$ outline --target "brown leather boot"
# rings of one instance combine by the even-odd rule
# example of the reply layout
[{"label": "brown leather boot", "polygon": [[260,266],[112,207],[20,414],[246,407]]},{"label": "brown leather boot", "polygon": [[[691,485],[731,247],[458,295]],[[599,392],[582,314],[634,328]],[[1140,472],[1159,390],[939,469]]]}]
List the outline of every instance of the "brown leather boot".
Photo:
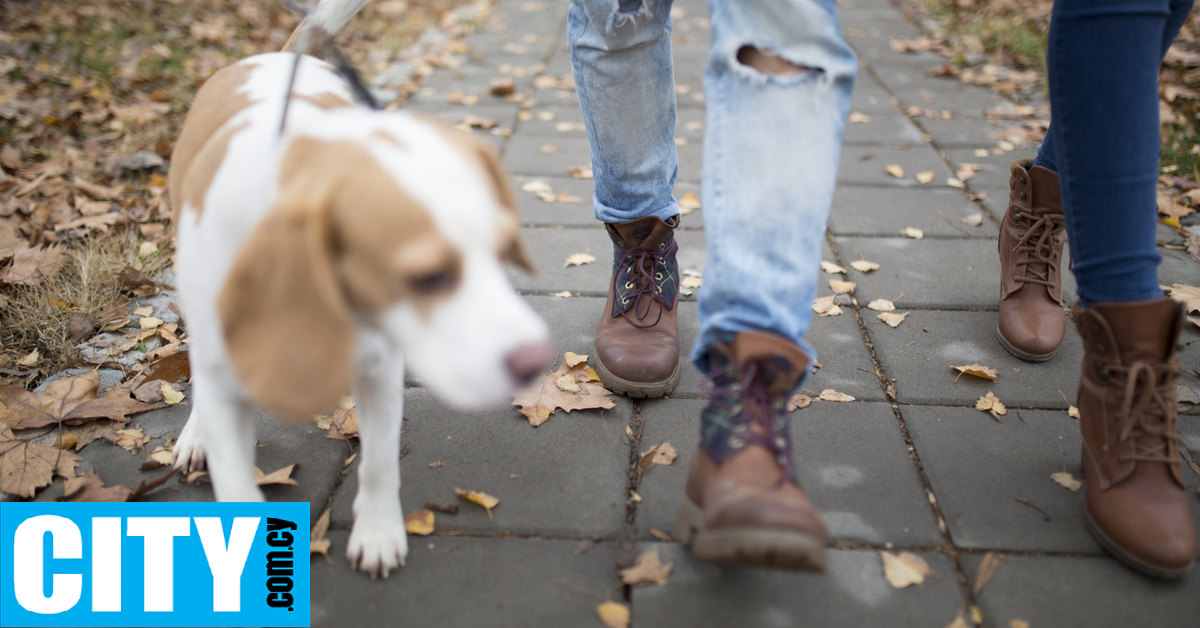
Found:
[{"label": "brown leather boot", "polygon": [[825,566],[826,522],[809,501],[793,474],[789,416],[785,409],[787,398],[812,361],[801,349],[782,337],[762,331],[738,334],[730,345],[719,345],[709,351],[710,374],[714,387],[710,403],[702,415],[702,442],[692,459],[684,500],[680,504],[674,528],[675,540],[688,545],[696,558],[721,562],[821,571]]},{"label": "brown leather boot", "polygon": [[634,221],[605,225],[614,244],[613,276],[609,287],[606,305],[596,332],[595,343],[597,357],[596,370],[603,384],[614,392],[636,398],[657,398],[670,393],[677,386],[680,376],[677,306],[679,290],[679,274],[673,230],[679,223],[678,216],[667,222],[654,216]]},{"label": "brown leather boot", "polygon": [[1178,344],[1185,313],[1181,303],[1165,298],[1145,302],[1096,304],[1090,309],[1073,308],[1076,326],[1083,340],[1084,356],[1078,398],[1083,445],[1082,450],[1088,526],[1095,538],[1117,558],[1137,571],[1164,578],[1180,578],[1190,573],[1197,554],[1197,537],[1184,487],[1178,442],[1175,387],[1181,371]]},{"label": "brown leather boot", "polygon": [[1032,166],[1032,160],[1020,160],[1012,163],[1010,181],[1010,203],[1000,227],[998,247],[1002,276],[997,335],[1002,345],[1013,355],[1027,361],[1040,362],[1052,359],[1065,336],[1066,324],[1062,294],[1061,260],[1066,236],[1058,177],[1056,173],[1040,166]]}]

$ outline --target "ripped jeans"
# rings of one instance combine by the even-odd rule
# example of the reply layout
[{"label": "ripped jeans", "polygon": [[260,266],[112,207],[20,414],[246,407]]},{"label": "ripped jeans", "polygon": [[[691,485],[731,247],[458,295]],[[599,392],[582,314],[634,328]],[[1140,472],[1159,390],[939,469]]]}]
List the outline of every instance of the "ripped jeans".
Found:
[{"label": "ripped jeans", "polygon": [[[691,356],[705,372],[707,349],[715,342],[729,342],[739,332],[759,330],[783,335],[817,358],[803,337],[810,325],[825,231],[836,180],[842,139],[857,67],[856,58],[842,37],[834,0],[709,0],[712,43],[704,78],[706,110],[702,203],[708,259],[698,305],[700,328]],[[675,142],[676,107],[671,48],[671,0],[571,0],[568,21],[568,41],[577,89],[590,146],[595,183],[594,204],[597,219],[613,224],[656,215],[665,220],[680,213],[672,194],[678,166]],[[763,73],[738,60],[743,49],[770,52],[795,69],[788,73]]]}]

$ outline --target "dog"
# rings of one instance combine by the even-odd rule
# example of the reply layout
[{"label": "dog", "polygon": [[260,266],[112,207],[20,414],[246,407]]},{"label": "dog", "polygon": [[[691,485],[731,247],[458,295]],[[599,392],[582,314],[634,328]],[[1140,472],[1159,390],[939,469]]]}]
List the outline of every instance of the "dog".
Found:
[{"label": "dog", "polygon": [[[547,326],[513,290],[504,265],[510,262],[532,273],[531,258],[521,238],[515,196],[492,150],[466,134],[404,112],[379,112],[357,104],[351,88],[333,66],[315,58],[283,52],[252,56],[218,72],[199,90],[172,155],[168,188],[177,232],[177,286],[190,337],[193,408],[174,448],[174,466],[184,472],[207,465],[219,501],[263,501],[254,477],[254,404],[285,417],[305,418],[333,407],[348,391],[356,400],[360,433],[359,489],[353,503],[355,520],[346,552],[351,564],[373,576],[384,576],[405,563],[407,542],[400,502],[399,452],[406,360],[421,382],[458,409],[479,409],[503,402],[511,392],[537,375],[553,359]],[[362,6],[361,0],[324,0],[319,7],[344,17],[346,5]],[[296,72],[284,125],[281,119],[294,65]]]}]

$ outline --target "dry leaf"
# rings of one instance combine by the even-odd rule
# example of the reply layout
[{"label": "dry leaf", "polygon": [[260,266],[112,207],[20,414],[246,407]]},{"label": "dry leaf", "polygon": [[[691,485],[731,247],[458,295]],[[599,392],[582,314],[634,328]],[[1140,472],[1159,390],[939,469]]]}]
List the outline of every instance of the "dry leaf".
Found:
[{"label": "dry leaf", "polygon": [[1010,620],[1009,628],[1030,628],[1030,622],[1020,619],[1015,618]]},{"label": "dry leaf", "polygon": [[658,465],[667,466],[671,465],[676,458],[678,453],[675,447],[669,443],[664,441],[647,451],[642,453],[639,465],[643,471],[648,470],[654,466]]},{"label": "dry leaf", "polygon": [[863,124],[870,123],[871,120],[869,116],[859,112],[851,112],[848,117],[848,123],[861,123]]},{"label": "dry leaf", "polygon": [[334,564],[328,552],[331,546],[331,541],[325,537],[330,524],[331,508],[326,508],[313,526],[310,532],[310,554],[317,553],[324,555],[329,564]]},{"label": "dry leaf", "polygon": [[647,526],[647,532],[654,537],[659,540],[665,543],[670,543],[674,542],[672,538],[666,533],[656,528],[651,526]]},{"label": "dry leaf", "polygon": [[153,316],[154,310],[153,306],[144,306],[146,307],[137,308],[133,311],[134,315],[141,317],[148,317]]},{"label": "dry leaf", "polygon": [[891,164],[886,166],[887,173],[894,177],[900,179],[904,179],[905,175],[903,168],[898,164]]},{"label": "dry leaf", "polygon": [[597,615],[606,628],[629,628],[630,620],[630,611],[628,605],[610,601],[606,601],[596,607]]},{"label": "dry leaf", "polygon": [[955,382],[964,374],[971,375],[977,377],[994,381],[998,381],[998,369],[986,367],[977,362],[972,365],[966,366],[956,366],[952,365],[953,369],[960,371],[960,374],[956,377]]},{"label": "dry leaf", "polygon": [[684,215],[691,213],[701,208],[700,200],[696,195],[691,192],[687,192],[678,202],[681,214]]},{"label": "dry leaf", "polygon": [[560,203],[576,203],[582,201],[583,199],[568,192],[564,191],[564,192],[559,193],[555,200]]},{"label": "dry leaf", "polygon": [[178,404],[184,400],[184,394],[177,389],[175,385],[162,381],[161,384],[161,392],[164,403],[171,405]]},{"label": "dry leaf", "polygon": [[791,396],[788,400],[786,407],[786,411],[790,412],[807,407],[811,404],[812,399],[806,395],[802,394],[797,394]]},{"label": "dry leaf", "polygon": [[830,280],[829,285],[832,291],[837,295],[851,293],[853,293],[856,287],[856,283],[836,280]]},{"label": "dry leaf", "polygon": [[299,464],[293,464],[281,468],[269,474],[265,474],[256,466],[254,470],[255,480],[258,486],[274,484],[278,484],[298,486],[298,482],[290,478],[292,472]]},{"label": "dry leaf", "polygon": [[122,429],[116,430],[117,438],[113,443],[132,453],[136,453],[143,446],[151,440],[141,429]]},{"label": "dry leaf", "polygon": [[946,179],[946,184],[950,187],[959,189],[963,189],[965,186],[961,180],[951,177]]},{"label": "dry leaf", "polygon": [[855,270],[865,273],[880,269],[880,264],[862,260],[858,260],[850,263]]},{"label": "dry leaf", "polygon": [[421,509],[404,517],[404,524],[407,533],[419,536],[426,536],[433,533],[435,517],[434,513],[426,509]]},{"label": "dry leaf", "polygon": [[920,172],[915,175],[915,178],[919,183],[924,184],[930,183],[934,179],[935,173],[932,171],[923,171],[925,172]]},{"label": "dry leaf", "polygon": [[1077,479],[1069,472],[1059,472],[1052,474],[1050,476],[1055,482],[1073,492],[1078,492],[1083,485],[1081,481]]},{"label": "dry leaf", "polygon": [[1068,413],[1069,417],[1079,419],[1080,415],[1078,408],[1070,403],[1069,401],[1061,391],[1057,391],[1061,394],[1060,395],[1068,405]]},{"label": "dry leaf", "polygon": [[1200,288],[1177,283],[1168,288],[1164,286],[1160,286],[1169,291],[1172,298],[1185,304],[1186,312],[1193,313],[1200,313]]},{"label": "dry leaf", "polygon": [[978,596],[981,591],[994,575],[998,568],[999,564],[999,556],[994,552],[988,552],[984,557],[979,566],[976,576],[976,580],[973,591],[975,596]]},{"label": "dry leaf", "polygon": [[125,185],[120,185],[113,187],[106,187],[91,183],[78,177],[74,179],[74,187],[95,200],[112,200],[118,198],[125,190]]},{"label": "dry leaf", "polygon": [[29,354],[17,360],[16,363],[19,366],[31,366],[37,363],[40,359],[40,354],[39,349],[35,348]]},{"label": "dry leaf", "polygon": [[877,299],[870,302],[867,307],[870,309],[881,312],[891,312],[896,310],[893,301],[882,299]]},{"label": "dry leaf", "polygon": [[923,230],[911,227],[907,227],[900,232],[904,236],[915,239],[922,239],[924,234]]},{"label": "dry leaf", "polygon": [[641,554],[636,560],[632,567],[620,570],[620,574],[623,584],[636,586],[651,584],[666,585],[673,566],[673,562],[662,564],[658,549],[654,549]]},{"label": "dry leaf", "polygon": [[573,178],[582,179],[593,179],[593,171],[591,167],[574,165],[569,165],[568,170]]},{"label": "dry leaf", "polygon": [[910,552],[904,552],[898,555],[888,552],[880,552],[883,566],[884,576],[891,586],[897,589],[901,589],[913,585],[921,585],[927,576],[935,575],[924,559]]},{"label": "dry leaf", "polygon": [[983,221],[982,213],[972,213],[960,219],[960,223],[970,226],[981,226]]},{"label": "dry leaf", "polygon": [[[559,409],[569,412],[573,410],[592,409],[607,409],[615,406],[614,402],[607,397],[612,393],[597,383],[599,379],[594,370],[586,366],[586,360],[570,366],[565,359],[555,372],[545,371],[539,379],[514,394],[512,405],[521,408],[521,412],[529,421],[531,426],[535,427],[545,422],[552,413]],[[563,390],[558,383],[564,376],[581,389],[577,392]]]},{"label": "dry leaf", "polygon": [[142,330],[148,330],[156,328],[162,325],[163,321],[161,319],[153,317],[144,317],[139,320],[139,325]]},{"label": "dry leaf", "polygon": [[27,243],[22,242],[13,252],[11,264],[0,278],[0,282],[32,286],[39,285],[52,278],[68,263],[69,257],[65,248],[60,245],[40,246],[32,249]]},{"label": "dry leaf", "polygon": [[986,395],[979,398],[976,403],[976,409],[981,411],[988,412],[999,422],[999,416],[1003,416],[1007,413],[1007,409],[994,395],[990,390]]},{"label": "dry leaf", "polygon": [[590,356],[577,354],[572,352],[566,352],[563,357],[565,362],[569,368],[573,368],[581,364],[586,364]]},{"label": "dry leaf", "polygon": [[575,381],[574,377],[570,374],[565,374],[555,380],[556,387],[565,392],[576,393],[582,392],[582,388]]},{"label": "dry leaf", "polygon": [[89,468],[87,472],[82,476],[67,478],[64,483],[64,492],[58,501],[81,502],[126,502],[133,491],[122,485],[117,485],[106,487],[103,482],[96,474],[93,468]]},{"label": "dry leaf", "polygon": [[816,298],[812,306],[813,311],[823,317],[828,316],[836,316],[841,314],[842,310],[839,306],[834,304],[835,296],[824,297]]},{"label": "dry leaf", "polygon": [[526,182],[521,185],[521,189],[524,191],[537,193],[541,192],[552,193],[552,187],[544,181],[540,180],[532,180]]},{"label": "dry leaf", "polygon": [[851,402],[855,400],[853,396],[843,393],[838,392],[833,389],[825,389],[819,394],[819,399],[826,401],[837,402]]},{"label": "dry leaf", "polygon": [[883,322],[893,328],[898,327],[904,320],[909,313],[880,312],[877,316],[877,320]]},{"label": "dry leaf", "polygon": [[824,272],[832,274],[843,274],[847,272],[846,269],[838,265],[828,261],[820,261],[820,267]]},{"label": "dry leaf", "polygon": [[498,505],[499,501],[496,497],[481,492],[464,490],[456,487],[453,490],[457,496],[484,507],[488,515],[489,521],[493,520],[491,510]]},{"label": "dry leaf", "polygon": [[158,464],[156,466],[167,466],[173,463],[172,449],[167,447],[159,446],[148,454],[147,461],[151,461]]},{"label": "dry leaf", "polygon": [[16,437],[7,425],[0,424],[0,492],[32,499],[38,489],[50,483],[56,473],[66,478],[75,477],[75,468],[82,459],[74,453],[54,447],[38,445]]},{"label": "dry leaf", "polygon": [[57,380],[48,385],[44,393],[35,393],[11,386],[0,386],[0,402],[22,417],[18,424],[10,426],[14,429],[29,429],[66,421],[106,418],[118,421],[126,421],[128,415],[158,408],[163,406],[140,402],[130,397],[130,390],[123,386],[116,387],[99,397],[95,396],[99,383],[98,374],[93,371],[83,375]]},{"label": "dry leaf", "polygon": [[560,298],[568,298],[574,295],[569,291],[563,291],[556,293],[551,293],[549,296]]},{"label": "dry leaf", "polygon": [[945,626],[945,628],[972,628],[972,626],[966,621],[963,610],[961,607],[957,612],[955,618],[950,623]]},{"label": "dry leaf", "polygon": [[579,253],[573,254],[567,257],[564,264],[564,268],[571,266],[578,266],[590,264],[596,261],[595,257],[585,252],[586,253]]}]

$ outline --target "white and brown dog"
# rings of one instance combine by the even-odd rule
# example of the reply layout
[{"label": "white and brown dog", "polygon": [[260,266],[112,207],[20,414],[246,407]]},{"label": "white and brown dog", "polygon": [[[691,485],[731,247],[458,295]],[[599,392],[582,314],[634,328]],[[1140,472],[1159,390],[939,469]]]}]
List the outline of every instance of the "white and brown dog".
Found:
[{"label": "white and brown dog", "polygon": [[[175,467],[188,471],[207,462],[218,501],[262,501],[263,495],[255,484],[254,403],[286,416],[305,417],[332,407],[340,396],[352,391],[357,403],[361,449],[354,525],[346,552],[350,562],[366,572],[383,575],[405,563],[407,544],[399,496],[399,459],[405,358],[423,383],[457,408],[472,409],[498,404],[552,359],[547,326],[512,289],[504,263],[532,268],[520,237],[515,198],[491,150],[464,134],[401,112],[380,112],[356,105],[350,87],[331,65],[311,57],[301,59],[282,136],[281,117],[295,56],[289,52],[254,56],[217,72],[200,90],[185,123],[171,162],[170,194],[176,220],[178,285],[190,336],[194,407],[174,449]],[[325,0],[320,7],[348,21],[361,0]]]}]

